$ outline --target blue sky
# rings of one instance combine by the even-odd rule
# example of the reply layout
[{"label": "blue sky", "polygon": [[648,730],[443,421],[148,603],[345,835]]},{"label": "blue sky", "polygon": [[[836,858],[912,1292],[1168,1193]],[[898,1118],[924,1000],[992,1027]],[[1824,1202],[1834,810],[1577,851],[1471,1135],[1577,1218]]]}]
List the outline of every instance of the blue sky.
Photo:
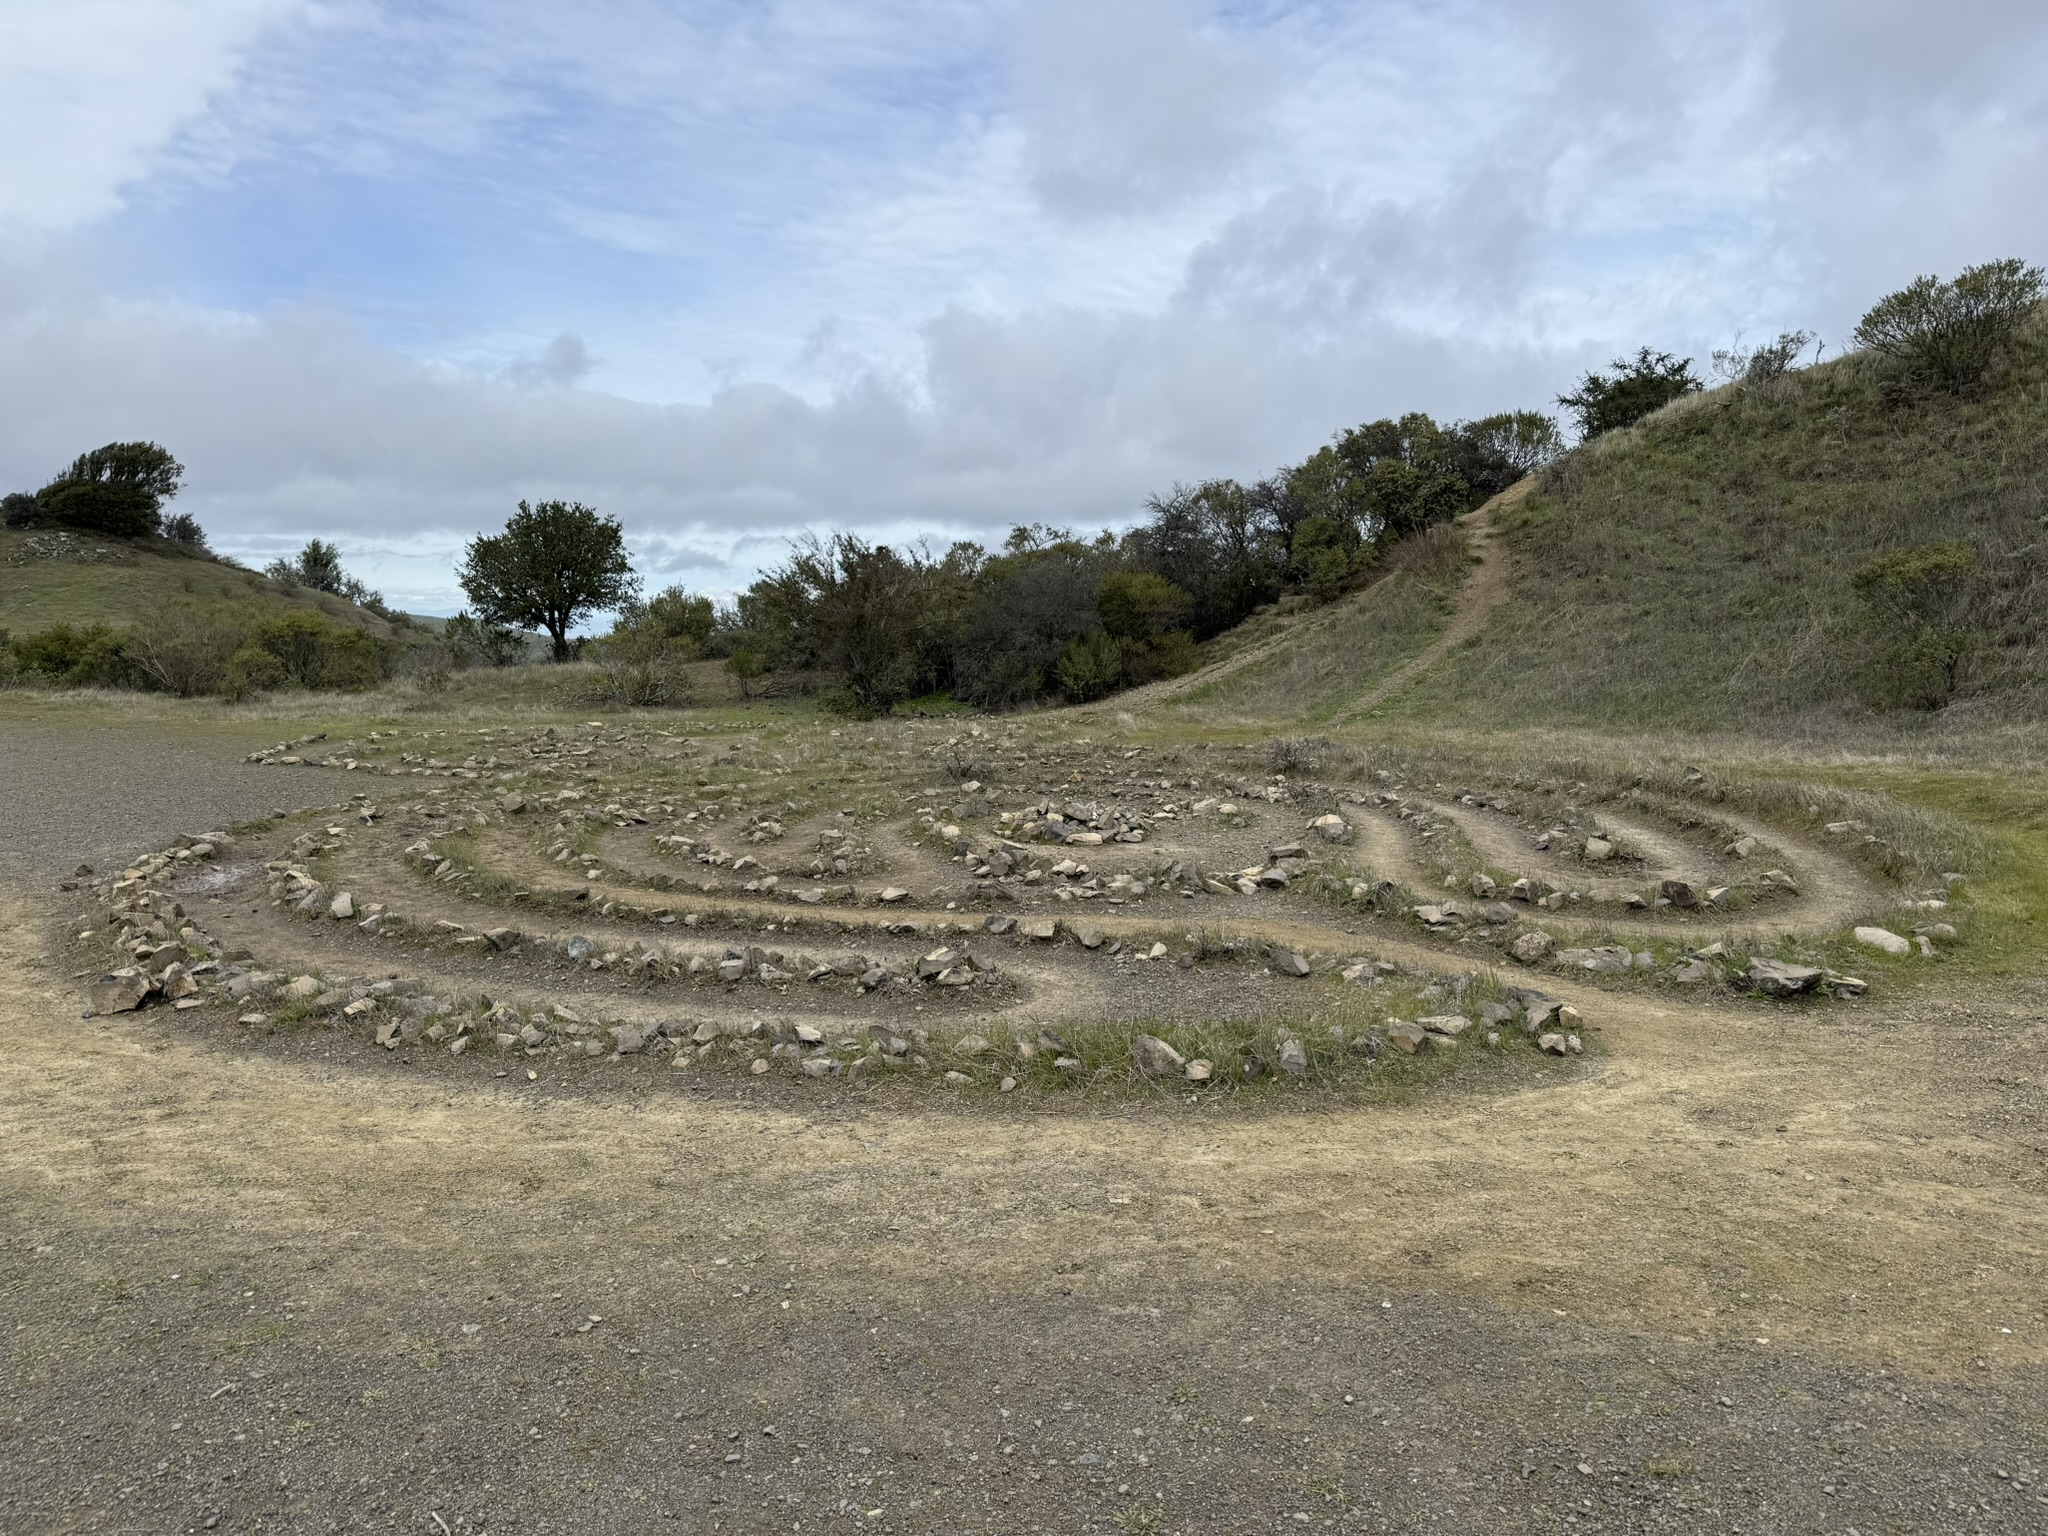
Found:
[{"label": "blue sky", "polygon": [[135,435],[165,441],[189,467],[185,499],[225,551],[258,560],[322,535],[397,602],[444,613],[461,601],[449,571],[463,541],[529,496],[572,495],[623,517],[650,579],[730,591],[806,526],[997,538],[1011,522],[1124,523],[1174,479],[1265,473],[1361,419],[1417,408],[1452,417],[1546,402],[1586,367],[1645,342],[1693,354],[1800,325],[1840,343],[1867,302],[1918,273],[2009,254],[2048,256],[2048,13],[2004,0],[1634,4],[1622,0],[1202,5],[1189,0],[740,4],[325,0],[0,0],[0,480],[33,486],[85,446]]}]

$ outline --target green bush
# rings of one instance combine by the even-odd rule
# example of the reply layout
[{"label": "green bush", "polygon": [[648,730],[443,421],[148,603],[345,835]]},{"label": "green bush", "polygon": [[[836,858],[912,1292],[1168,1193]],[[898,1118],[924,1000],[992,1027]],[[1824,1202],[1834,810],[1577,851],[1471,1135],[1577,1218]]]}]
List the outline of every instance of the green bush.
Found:
[{"label": "green bush", "polygon": [[1892,552],[1861,567],[1852,578],[1852,586],[1865,607],[1875,643],[1864,692],[1869,703],[1934,710],[1951,703],[1961,690],[1971,663],[1987,643],[1982,621],[1988,575],[1975,549],[1955,541]]},{"label": "green bush", "polygon": [[1571,409],[1577,417],[1583,439],[1630,426],[1672,401],[1703,389],[1703,382],[1692,373],[1692,361],[1642,347],[1634,359],[1618,358],[1612,363],[1613,376],[1590,371],[1573,393],[1558,396],[1556,402]]},{"label": "green bush", "polygon": [[1070,701],[1083,702],[1101,698],[1121,684],[1124,668],[1123,645],[1105,630],[1091,635],[1070,641],[1061,652],[1055,667],[1055,674],[1062,692]]},{"label": "green bush", "polygon": [[2044,294],[2044,271],[2013,258],[1967,268],[1950,283],[1924,275],[1906,288],[1882,298],[1860,321],[1854,334],[1858,344],[1902,363],[1910,373],[1956,395],[1978,382],[2012,345]]},{"label": "green bush", "polygon": [[28,681],[63,687],[119,687],[136,685],[137,677],[124,635],[104,622],[79,626],[60,623],[12,642],[13,660]]}]

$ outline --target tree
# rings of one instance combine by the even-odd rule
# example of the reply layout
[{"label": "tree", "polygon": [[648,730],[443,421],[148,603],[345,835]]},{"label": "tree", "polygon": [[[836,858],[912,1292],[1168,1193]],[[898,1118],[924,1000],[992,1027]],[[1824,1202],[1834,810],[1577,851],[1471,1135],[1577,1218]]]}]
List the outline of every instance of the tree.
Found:
[{"label": "tree", "polygon": [[[35,508],[25,516],[38,525],[72,528],[115,537],[143,537],[159,531],[162,505],[177,494],[184,468],[162,446],[148,442],[111,443],[83,455],[34,495]],[[9,522],[18,514],[10,507]]]},{"label": "tree", "polygon": [[563,663],[572,655],[567,632],[581,617],[618,606],[636,597],[640,583],[630,567],[620,523],[580,503],[551,500],[532,505],[523,500],[501,535],[478,535],[468,546],[457,577],[480,617],[487,623],[545,629],[551,637],[553,660]]},{"label": "tree", "polygon": [[1946,283],[1924,275],[1906,288],[1882,298],[1860,321],[1854,333],[1857,344],[1896,359],[1951,393],[1961,393],[1983,376],[2014,339],[2044,295],[2044,272],[2013,257],[1965,269],[1953,282]]},{"label": "tree", "polygon": [[210,549],[205,532],[195,517],[188,513],[180,513],[164,519],[161,526],[161,534],[166,540],[183,546],[197,553],[209,553]]},{"label": "tree", "polygon": [[1589,371],[1575,392],[1557,397],[1557,402],[1575,412],[1583,439],[1632,425],[1673,400],[1703,389],[1703,382],[1692,372],[1692,361],[1644,347],[1634,359],[1618,358],[1612,364],[1612,377]]},{"label": "tree", "polygon": [[278,581],[339,597],[356,605],[381,611],[383,607],[382,596],[346,571],[337,545],[317,539],[309,541],[295,560],[276,559],[266,569],[265,574]]},{"label": "tree", "polygon": [[455,664],[464,667],[478,665],[496,668],[515,665],[525,657],[526,641],[518,631],[508,626],[480,621],[465,610],[448,619],[443,629],[443,640]]}]

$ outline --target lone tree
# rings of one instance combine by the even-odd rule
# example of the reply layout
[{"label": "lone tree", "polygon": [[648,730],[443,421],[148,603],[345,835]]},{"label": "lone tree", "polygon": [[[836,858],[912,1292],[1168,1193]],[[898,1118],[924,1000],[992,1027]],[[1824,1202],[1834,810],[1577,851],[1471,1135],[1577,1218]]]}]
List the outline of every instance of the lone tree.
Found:
[{"label": "lone tree", "polygon": [[266,567],[265,574],[278,581],[333,595],[360,606],[382,610],[382,597],[344,569],[338,547],[334,543],[311,539],[295,560],[279,558]]},{"label": "lone tree", "polygon": [[9,525],[65,527],[115,537],[143,537],[160,531],[162,505],[177,494],[184,469],[165,448],[150,442],[110,443],[78,457],[71,465],[31,497],[8,496],[6,518]]},{"label": "lone tree", "polygon": [[457,577],[480,618],[488,623],[544,628],[552,638],[554,661],[570,659],[569,629],[583,615],[623,605],[637,595],[640,584],[628,561],[620,522],[579,503],[550,500],[531,505],[523,500],[501,535],[479,535],[468,546]]},{"label": "lone tree", "polygon": [[1612,362],[1613,376],[1589,373],[1574,392],[1557,397],[1557,403],[1571,409],[1578,419],[1582,437],[1589,438],[1636,423],[1669,402],[1702,389],[1704,384],[1692,371],[1692,361],[1642,347],[1634,359],[1620,358]]}]

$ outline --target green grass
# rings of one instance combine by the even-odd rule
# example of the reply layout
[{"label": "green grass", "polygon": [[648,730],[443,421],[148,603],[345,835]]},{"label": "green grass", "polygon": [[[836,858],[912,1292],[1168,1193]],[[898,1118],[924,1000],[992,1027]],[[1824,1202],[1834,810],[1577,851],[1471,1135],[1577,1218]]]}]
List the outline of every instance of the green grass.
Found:
[{"label": "green grass", "polygon": [[260,574],[202,556],[162,539],[123,540],[73,536],[86,549],[104,549],[117,558],[88,562],[33,557],[30,540],[49,537],[47,530],[0,529],[0,627],[17,637],[60,623],[78,625],[102,622],[125,628],[146,612],[180,600],[247,602],[253,598],[312,610],[385,636],[394,628],[381,617],[332,596],[282,584]]},{"label": "green grass", "polygon": [[1999,384],[1979,398],[1898,397],[1880,359],[1859,353],[1758,388],[1732,386],[1674,404],[1637,427],[1594,440],[1548,474],[1541,490],[1499,520],[1511,563],[1511,595],[1481,636],[1389,708],[1410,719],[1778,731],[1805,715],[1855,716],[1881,680],[1875,657],[1880,637],[1850,585],[1854,571],[1885,552],[1953,539],[1973,545],[1995,573],[1990,646],[1945,717],[1952,727],[2037,716],[2048,693],[2048,574],[2039,557],[2048,529],[2048,345],[2036,336]]}]

